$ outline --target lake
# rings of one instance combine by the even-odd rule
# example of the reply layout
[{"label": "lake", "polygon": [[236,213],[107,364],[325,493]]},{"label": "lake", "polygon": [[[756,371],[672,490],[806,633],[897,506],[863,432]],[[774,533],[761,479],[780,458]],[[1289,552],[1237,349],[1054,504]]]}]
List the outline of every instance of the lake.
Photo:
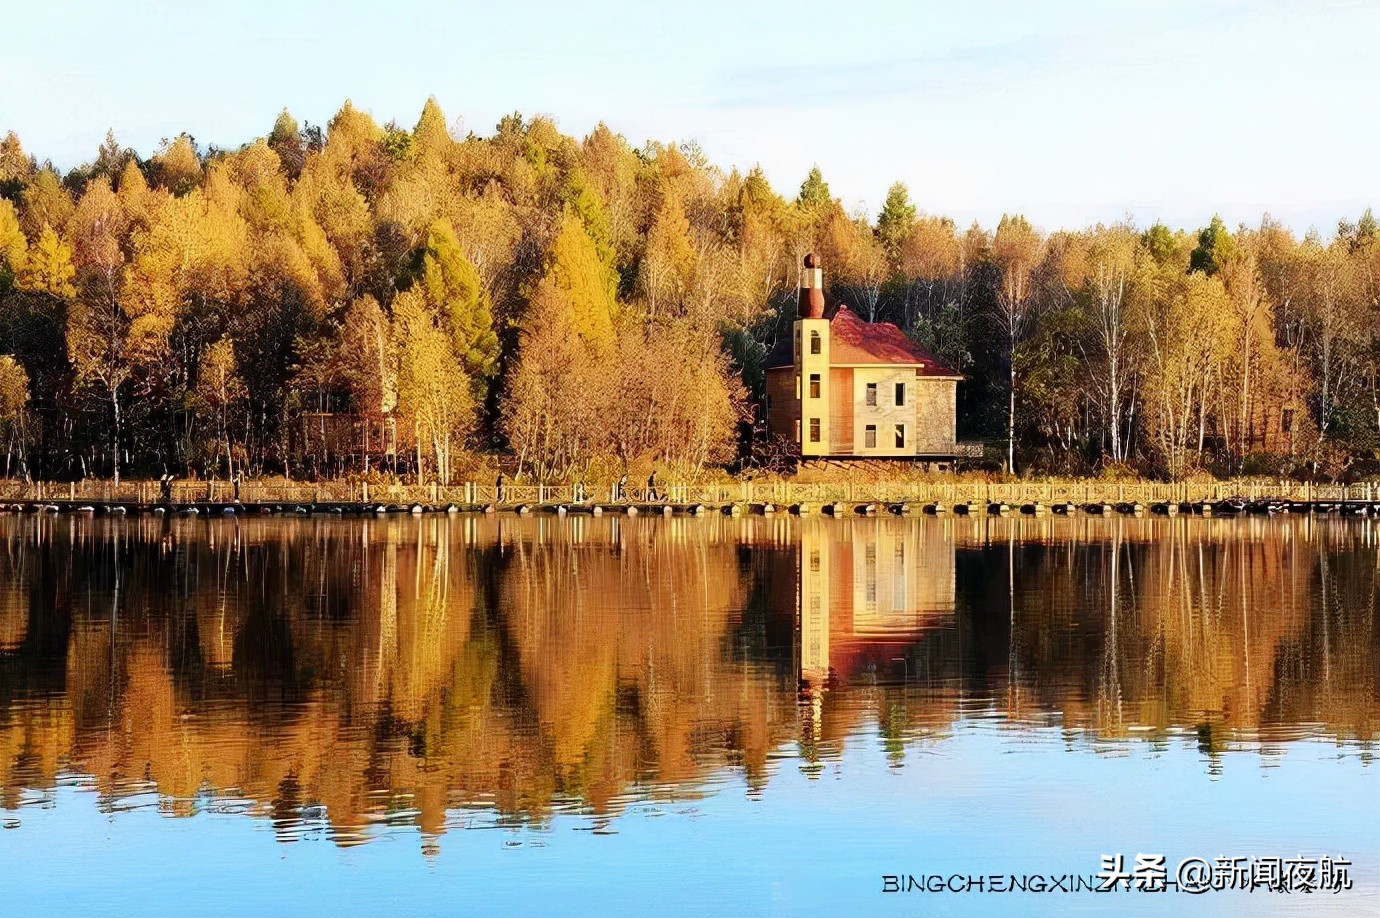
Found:
[{"label": "lake", "polygon": [[[1277,913],[1380,913],[1380,795],[1375,746],[1380,713],[1380,524],[1367,518],[1007,517],[900,518],[484,516],[171,518],[4,515],[0,530],[0,914],[480,913],[848,914]],[[1156,889],[1156,871],[1173,883],[1199,857],[1232,889]],[[1085,888],[1116,870],[1119,854],[1131,879],[1104,893]],[[1277,874],[1296,892],[1264,889]]]}]

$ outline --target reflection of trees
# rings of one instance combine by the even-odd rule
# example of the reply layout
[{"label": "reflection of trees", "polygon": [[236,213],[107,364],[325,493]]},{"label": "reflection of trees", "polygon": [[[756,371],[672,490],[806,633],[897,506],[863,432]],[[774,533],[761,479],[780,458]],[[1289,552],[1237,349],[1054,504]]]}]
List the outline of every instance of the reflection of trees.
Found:
[{"label": "reflection of trees", "polygon": [[[370,822],[396,810],[432,835],[443,831],[446,809],[471,802],[515,817],[541,819],[566,802],[614,811],[635,782],[687,788],[713,767],[732,762],[758,787],[765,779],[769,752],[784,739],[789,699],[773,671],[727,654],[745,595],[736,539],[693,521],[578,520],[569,526],[430,518],[341,524],[243,520],[232,526],[134,520],[115,560],[113,532],[99,520],[72,527],[83,539],[70,547],[46,519],[7,559],[6,597],[28,584],[34,601],[8,601],[0,701],[0,783],[13,806],[22,787],[50,788],[63,764],[93,775],[106,801],[157,786],[171,812],[188,812],[203,789],[260,802],[287,837],[320,805],[341,842],[361,837]],[[58,606],[54,592],[105,596],[78,613],[63,656],[42,662],[25,643],[31,635],[8,616]],[[40,664],[66,674],[45,692],[30,692],[28,667]],[[113,606],[117,573],[125,602]]]},{"label": "reflection of trees", "polygon": [[[1155,728],[1210,726],[1270,735],[1293,723],[1319,723],[1332,734],[1370,739],[1377,710],[1375,581],[1376,565],[1372,524],[1332,520],[1206,520],[1116,519],[1101,530],[1088,530],[1082,520],[1062,520],[1035,532],[1041,538],[1017,550],[1026,560],[1015,568],[1020,609],[1011,643],[1020,646],[1026,686],[1039,699],[1037,710],[1060,710],[1071,724],[1116,736],[1132,725]],[[1002,548],[977,548],[987,558],[1002,554]],[[998,525],[1021,527],[1024,520],[1000,520]],[[1327,676],[1345,670],[1341,680]]]},{"label": "reflection of trees", "polygon": [[[803,520],[426,518],[355,521],[0,518],[0,797],[12,808],[24,792],[50,789],[63,769],[91,774],[105,807],[155,788],[169,813],[188,813],[220,797],[246,801],[285,838],[322,827],[343,843],[361,839],[378,819],[415,823],[429,838],[444,832],[447,812],[479,807],[505,820],[541,820],[568,806],[611,815],[634,795],[687,796],[719,768],[740,768],[754,793],[765,785],[773,752],[794,739],[809,772],[836,758],[861,724],[876,724],[895,763],[918,737],[945,735],[959,715],[997,707],[1010,721],[1061,716],[1068,727],[1111,738],[1136,728],[1193,730],[1209,752],[1239,730],[1280,741],[1315,728],[1340,737],[1372,738],[1378,712],[1375,528],[1355,521],[996,519],[815,523],[811,532],[851,554],[873,529],[888,539],[910,526],[945,526],[955,609],[904,647],[872,658],[902,661],[892,674],[859,649],[841,684],[798,698],[792,634]],[[937,562],[910,544],[881,553]]]}]

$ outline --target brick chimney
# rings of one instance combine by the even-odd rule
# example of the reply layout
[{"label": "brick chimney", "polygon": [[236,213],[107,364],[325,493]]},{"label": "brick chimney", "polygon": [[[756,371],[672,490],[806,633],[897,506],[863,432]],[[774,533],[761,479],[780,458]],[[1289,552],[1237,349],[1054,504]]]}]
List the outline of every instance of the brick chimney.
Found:
[{"label": "brick chimney", "polygon": [[805,255],[801,277],[798,298],[798,319],[824,319],[825,303],[822,286],[822,270],[819,266],[819,260],[813,252]]}]

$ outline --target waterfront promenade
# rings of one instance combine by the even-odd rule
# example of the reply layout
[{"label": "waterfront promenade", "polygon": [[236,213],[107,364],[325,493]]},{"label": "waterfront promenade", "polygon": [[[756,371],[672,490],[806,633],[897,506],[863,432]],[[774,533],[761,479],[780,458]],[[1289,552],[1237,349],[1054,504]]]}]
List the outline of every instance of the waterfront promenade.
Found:
[{"label": "waterfront promenade", "polygon": [[0,481],[0,511],[41,511],[135,512],[162,507],[187,512],[586,512],[725,513],[772,512],[959,512],[1214,512],[1304,510],[1380,515],[1380,481],[1338,485],[1255,480],[1205,482],[1034,481],[1024,482],[946,481],[871,481],[814,483],[787,481],[749,481],[700,483],[668,482],[651,495],[645,487],[627,487],[621,495],[614,485],[504,484],[502,488],[467,481],[453,486],[354,482],[242,482],[238,488],[223,480],[173,481],[170,500],[164,498],[158,480],[55,482]]}]

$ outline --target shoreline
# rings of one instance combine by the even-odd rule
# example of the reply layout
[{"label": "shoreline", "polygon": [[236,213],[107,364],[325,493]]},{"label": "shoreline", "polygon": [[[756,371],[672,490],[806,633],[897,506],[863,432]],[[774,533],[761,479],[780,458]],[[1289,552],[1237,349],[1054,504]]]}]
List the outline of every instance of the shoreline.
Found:
[{"label": "shoreline", "polygon": [[106,516],[114,518],[142,515],[217,518],[248,516],[287,516],[372,517],[433,515],[602,516],[606,514],[633,517],[782,515],[843,517],[912,516],[1084,516],[1109,517],[1178,516],[1221,517],[1313,514],[1380,518],[1380,500],[1300,501],[1233,498],[1216,501],[1164,501],[1148,504],[1137,501],[1075,503],[1071,501],[1013,503],[1001,500],[989,502],[830,501],[819,504],[759,502],[613,502],[466,504],[328,502],[280,502],[194,501],[185,503],[65,500],[0,502],[0,514]]}]

